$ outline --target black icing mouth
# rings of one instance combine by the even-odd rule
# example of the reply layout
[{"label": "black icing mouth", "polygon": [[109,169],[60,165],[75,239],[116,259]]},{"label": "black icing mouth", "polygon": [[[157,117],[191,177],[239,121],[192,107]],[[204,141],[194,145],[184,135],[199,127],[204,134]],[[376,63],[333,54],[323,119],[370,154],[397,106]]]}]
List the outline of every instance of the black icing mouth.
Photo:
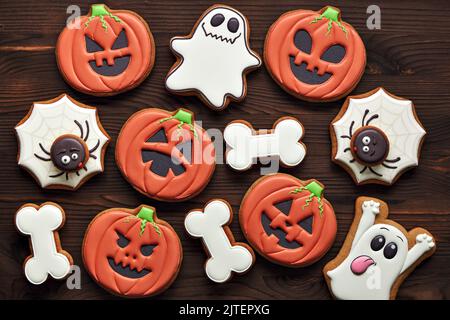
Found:
[{"label": "black icing mouth", "polygon": [[261,222],[263,227],[265,231],[268,236],[273,235],[278,239],[278,244],[283,247],[289,249],[296,249],[302,247],[302,245],[295,241],[290,241],[286,240],[286,236],[287,234],[282,230],[278,228],[275,229],[270,226],[271,221],[268,216],[264,213],[261,216]]},{"label": "black icing mouth", "polygon": [[91,67],[96,73],[101,75],[104,76],[115,76],[120,74],[124,72],[128,66],[130,60],[130,56],[128,54],[127,56],[119,57],[114,59],[114,64],[111,66],[108,65],[105,60],[103,60],[103,64],[101,66],[97,66],[95,60],[88,61]]},{"label": "black icing mouth", "polygon": [[295,61],[295,57],[290,56],[290,62],[291,70],[294,74],[297,79],[304,83],[312,85],[317,85],[325,83],[332,75],[332,74],[327,72],[322,75],[318,75],[316,69],[312,71],[307,70],[307,64],[303,62],[302,62],[299,67],[294,61]]},{"label": "black icing mouth", "polygon": [[205,24],[205,22],[202,23],[202,28],[206,37],[210,37],[220,41],[225,42],[232,44],[241,36],[241,33],[240,33],[234,38],[228,38],[221,35],[215,34],[211,32],[207,32],[204,26]]},{"label": "black icing mouth", "polygon": [[127,278],[129,278],[136,279],[141,278],[149,274],[151,272],[150,271],[146,269],[142,269],[141,271],[137,271],[136,269],[131,269],[129,266],[123,267],[119,264],[115,263],[113,258],[108,258],[108,261],[111,268],[117,273]]}]

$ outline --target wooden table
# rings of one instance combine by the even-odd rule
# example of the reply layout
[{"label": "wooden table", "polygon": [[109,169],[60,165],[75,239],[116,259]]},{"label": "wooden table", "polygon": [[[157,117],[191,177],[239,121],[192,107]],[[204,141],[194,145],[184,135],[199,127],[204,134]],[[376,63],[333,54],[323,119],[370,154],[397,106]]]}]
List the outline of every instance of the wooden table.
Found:
[{"label": "wooden table", "polygon": [[[140,14],[149,24],[157,46],[155,67],[148,78],[135,90],[109,98],[98,98],[76,92],[63,81],[56,64],[54,51],[56,40],[67,19],[66,8],[75,1],[28,1],[16,0],[0,2],[0,151],[0,298],[101,299],[114,297],[93,282],[82,267],[82,290],[68,290],[64,281],[49,280],[43,285],[35,286],[28,283],[22,272],[23,259],[29,254],[28,239],[15,230],[13,219],[16,210],[24,203],[57,202],[66,210],[67,222],[60,234],[64,248],[72,254],[76,264],[82,266],[81,246],[84,232],[91,219],[100,211],[113,207],[136,207],[143,203],[155,206],[160,216],[172,224],[183,242],[184,259],[179,276],[172,286],[156,299],[329,299],[330,295],[322,276],[322,266],[337,254],[353,218],[355,198],[360,195],[379,197],[390,204],[391,217],[406,227],[422,226],[435,235],[438,246],[436,254],[417,269],[400,288],[398,299],[450,299],[450,193],[449,182],[450,146],[450,39],[450,4],[435,0],[385,1],[381,5],[381,30],[369,30],[366,26],[366,8],[374,1],[328,1],[322,3],[339,5],[345,19],[358,30],[367,48],[368,60],[366,72],[353,94],[361,94],[380,85],[395,94],[413,100],[419,117],[427,131],[419,167],[404,174],[393,187],[371,186],[356,187],[347,173],[330,161],[330,142],[328,126],[344,101],[316,104],[300,101],[287,94],[273,81],[264,66],[248,76],[248,95],[243,103],[235,104],[220,113],[209,110],[197,98],[184,98],[169,94],[164,88],[164,77],[175,59],[168,46],[171,37],[188,34],[199,16],[211,4],[206,1],[108,1],[112,9],[130,9]],[[335,244],[325,257],[312,266],[301,269],[290,269],[273,264],[258,256],[254,267],[247,275],[234,277],[230,283],[215,285],[207,279],[203,267],[205,256],[200,241],[187,237],[183,227],[184,216],[190,209],[202,207],[211,198],[224,198],[230,202],[235,212],[232,230],[238,240],[244,240],[238,224],[237,214],[243,194],[259,175],[258,165],[248,172],[237,174],[224,165],[218,165],[210,184],[198,197],[182,203],[163,203],[141,196],[123,179],[114,161],[115,142],[122,125],[131,114],[146,107],[160,107],[172,110],[180,106],[189,107],[206,128],[222,128],[231,121],[238,119],[248,120],[257,128],[270,128],[277,118],[288,115],[297,117],[305,126],[308,151],[305,161],[296,168],[283,171],[304,179],[315,178],[326,184],[326,196],[334,206],[338,221],[338,232]],[[16,159],[17,149],[14,127],[27,112],[34,101],[51,99],[65,92],[83,103],[98,107],[103,125],[113,140],[107,151],[105,173],[95,177],[76,192],[42,190],[28,173],[18,167]],[[265,35],[272,22],[283,12],[300,8],[320,10],[318,1],[280,1],[226,1],[246,15],[251,24],[251,47],[262,55]],[[82,14],[88,13],[88,3],[82,3]]]}]

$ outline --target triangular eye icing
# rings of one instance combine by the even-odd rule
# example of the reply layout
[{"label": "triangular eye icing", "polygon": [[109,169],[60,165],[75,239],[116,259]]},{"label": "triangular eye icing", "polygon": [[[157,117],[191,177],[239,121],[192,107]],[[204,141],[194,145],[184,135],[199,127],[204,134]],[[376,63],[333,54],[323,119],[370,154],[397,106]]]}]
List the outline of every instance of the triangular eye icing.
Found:
[{"label": "triangular eye icing", "polygon": [[148,138],[146,142],[149,143],[165,143],[169,142],[167,140],[166,134],[164,129],[161,129],[158,131],[153,135],[149,138]]},{"label": "triangular eye icing", "polygon": [[280,211],[280,212],[287,216],[289,215],[290,211],[293,201],[294,200],[287,200],[285,201],[279,202],[273,205]]},{"label": "triangular eye icing", "polygon": [[311,53],[312,43],[312,39],[309,33],[305,30],[300,30],[298,31],[297,31],[294,37],[294,43],[297,48],[301,51],[305,53],[310,54]]},{"label": "triangular eye icing", "polygon": [[184,141],[186,142],[182,142],[177,145],[176,146],[176,147],[184,156],[186,160],[190,163],[192,163],[192,146],[191,141]]},{"label": "triangular eye icing", "polygon": [[298,223],[303,229],[304,230],[310,234],[312,234],[313,230],[313,223],[314,219],[313,216],[310,216],[306,218],[298,222]]},{"label": "triangular eye icing", "polygon": [[86,35],[85,34],[86,49],[88,53],[92,53],[100,51],[104,51],[104,50],[97,42]]},{"label": "triangular eye icing", "polygon": [[117,50],[119,49],[128,47],[128,40],[124,29],[122,29],[114,43],[111,49],[113,50]]}]

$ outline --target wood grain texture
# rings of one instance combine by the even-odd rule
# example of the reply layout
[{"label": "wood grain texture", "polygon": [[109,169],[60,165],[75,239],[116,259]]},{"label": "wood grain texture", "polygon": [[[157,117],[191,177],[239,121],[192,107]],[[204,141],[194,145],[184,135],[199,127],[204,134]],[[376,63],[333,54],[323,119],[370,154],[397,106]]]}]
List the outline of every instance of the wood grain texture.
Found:
[{"label": "wood grain texture", "polygon": [[[285,93],[270,77],[264,66],[248,75],[248,95],[244,103],[234,104],[220,114],[210,110],[196,98],[172,96],[164,88],[165,75],[175,60],[168,46],[171,36],[188,34],[197,19],[212,3],[207,1],[107,1],[110,8],[134,10],[147,21],[155,38],[157,49],[155,67],[147,79],[136,89],[108,99],[93,97],[76,92],[65,83],[58,71],[54,53],[56,40],[67,19],[66,7],[74,1],[0,1],[0,177],[0,298],[97,299],[114,298],[92,281],[82,267],[82,290],[68,290],[64,281],[50,280],[41,286],[33,286],[26,281],[22,269],[23,260],[29,254],[28,239],[15,230],[13,219],[16,210],[24,203],[58,202],[64,209],[68,219],[60,234],[63,247],[71,253],[76,264],[82,266],[81,247],[84,232],[91,219],[100,211],[113,207],[136,207],[143,203],[156,207],[159,216],[170,223],[180,236],[184,251],[184,259],[180,273],[172,287],[154,299],[330,299],[321,271],[325,263],[337,254],[353,218],[354,201],[358,195],[377,197],[389,203],[391,218],[409,229],[418,225],[427,229],[436,237],[438,247],[435,255],[419,267],[402,285],[398,294],[398,299],[450,299],[450,192],[449,179],[450,151],[450,38],[450,22],[450,3],[437,0],[379,1],[382,17],[382,30],[371,31],[366,28],[366,9],[373,1],[326,1],[322,5],[333,4],[341,8],[344,19],[358,30],[367,48],[368,60],[365,74],[353,94],[361,94],[380,85],[395,94],[414,101],[419,118],[428,132],[423,148],[419,167],[404,174],[393,187],[355,186],[348,174],[329,160],[331,150],[328,126],[344,101],[322,104],[302,102]],[[255,166],[248,172],[237,174],[224,165],[218,165],[209,186],[197,198],[181,203],[162,203],[148,199],[136,192],[122,177],[114,162],[115,141],[122,125],[131,114],[145,107],[160,107],[173,110],[180,106],[189,107],[205,127],[222,129],[232,120],[243,119],[252,123],[255,128],[271,128],[274,121],[282,116],[296,116],[306,129],[304,141],[308,148],[306,159],[296,168],[283,171],[303,179],[316,178],[326,185],[326,197],[334,206],[338,221],[338,232],[335,244],[325,257],[312,266],[301,269],[290,269],[275,265],[258,256],[252,270],[242,277],[236,276],[228,283],[220,285],[208,281],[203,269],[205,257],[200,241],[188,237],[183,228],[184,216],[190,209],[203,207],[210,198],[223,198],[230,202],[236,215],[244,193],[259,176],[259,166]],[[53,98],[64,92],[83,103],[98,107],[102,124],[113,139],[106,153],[105,173],[94,177],[76,192],[40,189],[30,175],[18,167],[16,161],[17,145],[13,128],[27,112],[33,102]],[[265,33],[281,13],[300,8],[319,10],[321,6],[318,1],[223,1],[246,14],[251,26],[251,47],[262,55]],[[244,241],[235,215],[231,228],[237,241]],[[80,3],[83,15],[87,12],[89,2]]]}]

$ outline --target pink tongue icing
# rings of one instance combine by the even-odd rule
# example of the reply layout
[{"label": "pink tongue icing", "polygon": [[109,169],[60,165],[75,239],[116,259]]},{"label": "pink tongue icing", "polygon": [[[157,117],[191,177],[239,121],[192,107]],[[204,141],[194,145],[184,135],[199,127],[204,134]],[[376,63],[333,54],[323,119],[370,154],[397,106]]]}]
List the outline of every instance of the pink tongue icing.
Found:
[{"label": "pink tongue icing", "polygon": [[358,257],[353,260],[350,267],[352,272],[356,275],[360,275],[364,273],[371,265],[375,264],[374,260],[368,256],[364,255]]}]

